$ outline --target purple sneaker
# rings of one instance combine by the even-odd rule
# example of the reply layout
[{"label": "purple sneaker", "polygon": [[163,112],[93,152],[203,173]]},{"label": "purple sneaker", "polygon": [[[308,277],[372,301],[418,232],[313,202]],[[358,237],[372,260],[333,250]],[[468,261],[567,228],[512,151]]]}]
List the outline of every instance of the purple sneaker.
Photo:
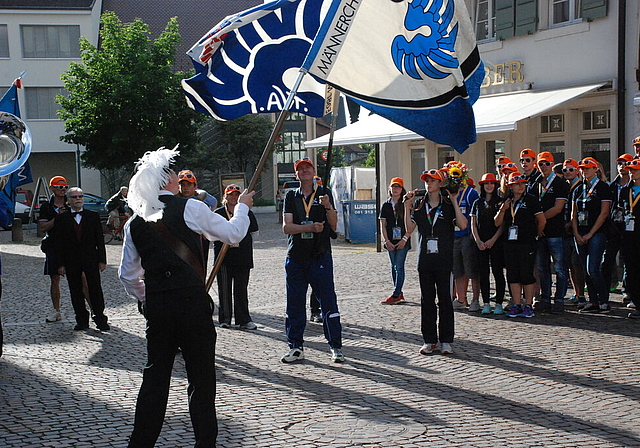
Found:
[{"label": "purple sneaker", "polygon": [[531,306],[529,305],[525,305],[521,314],[520,315],[521,317],[530,318],[534,317],[535,315],[533,310]]},{"label": "purple sneaker", "polygon": [[506,317],[516,317],[521,316],[522,312],[522,308],[521,305],[517,304],[514,304],[506,315],[508,316]]}]

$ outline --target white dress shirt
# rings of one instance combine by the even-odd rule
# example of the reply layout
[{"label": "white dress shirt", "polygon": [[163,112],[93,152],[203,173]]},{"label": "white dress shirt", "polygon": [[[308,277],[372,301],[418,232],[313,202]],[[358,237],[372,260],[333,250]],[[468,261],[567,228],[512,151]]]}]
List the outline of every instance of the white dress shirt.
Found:
[{"label": "white dress shirt", "polygon": [[[234,211],[234,216],[229,220],[216,213],[212,212],[206,204],[196,199],[188,199],[184,211],[184,220],[188,228],[211,241],[218,240],[228,244],[237,244],[244,238],[247,233],[250,221],[248,216],[249,208],[246,204],[238,203]],[[130,223],[137,216],[133,215],[125,224],[122,256],[118,274],[127,294],[136,300],[144,302],[146,295],[144,282],[142,278],[145,272],[141,264],[141,259],[131,237],[130,230]],[[158,195],[173,195],[169,191],[161,190]]]}]

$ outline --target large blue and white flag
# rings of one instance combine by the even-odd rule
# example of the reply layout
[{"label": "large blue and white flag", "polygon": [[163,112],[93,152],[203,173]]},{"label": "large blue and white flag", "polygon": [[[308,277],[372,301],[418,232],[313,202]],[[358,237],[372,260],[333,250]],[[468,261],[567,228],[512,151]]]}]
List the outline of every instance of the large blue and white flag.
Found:
[{"label": "large blue and white flag", "polygon": [[[193,62],[196,72],[195,76],[181,82],[189,104],[194,109],[222,120],[227,120],[251,113],[270,113],[282,110],[329,5],[322,0],[276,0],[227,17],[218,24],[187,52]],[[318,117],[323,115],[325,85],[307,75],[298,90],[290,111]]]},{"label": "large blue and white flag", "polygon": [[476,140],[475,124],[472,105],[478,98],[484,73],[468,11],[463,0],[333,0],[322,26],[303,65],[304,69],[350,96],[369,110],[438,143],[449,145],[461,152]]}]

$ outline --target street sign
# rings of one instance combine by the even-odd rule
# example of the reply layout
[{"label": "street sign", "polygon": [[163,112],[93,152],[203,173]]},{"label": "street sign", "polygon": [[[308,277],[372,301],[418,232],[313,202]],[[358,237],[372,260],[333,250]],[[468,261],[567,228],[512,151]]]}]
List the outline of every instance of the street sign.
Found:
[{"label": "street sign", "polygon": [[326,149],[321,152],[321,158],[323,161],[327,161],[328,157],[328,149],[327,151]]}]

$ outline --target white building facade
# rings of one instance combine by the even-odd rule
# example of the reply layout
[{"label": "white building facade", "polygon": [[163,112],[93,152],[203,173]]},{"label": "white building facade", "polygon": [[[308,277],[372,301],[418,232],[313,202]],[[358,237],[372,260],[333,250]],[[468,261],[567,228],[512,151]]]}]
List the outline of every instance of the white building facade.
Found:
[{"label": "white building facade", "polygon": [[29,159],[34,180],[34,184],[28,184],[20,188],[33,190],[38,177],[43,177],[47,180],[54,175],[63,175],[71,185],[82,185],[83,190],[101,195],[100,175],[98,171],[82,168],[78,174],[77,153],[83,148],[63,142],[59,139],[64,133],[64,124],[55,113],[59,107],[54,100],[55,96],[64,92],[61,74],[68,70],[70,61],[80,62],[79,37],[84,37],[95,45],[97,41],[102,0],[68,0],[64,1],[40,0],[29,1],[5,0],[0,3],[0,92],[4,93],[18,75],[27,69],[23,82],[23,88],[18,91],[21,115],[31,130],[33,137],[32,153]]}]

